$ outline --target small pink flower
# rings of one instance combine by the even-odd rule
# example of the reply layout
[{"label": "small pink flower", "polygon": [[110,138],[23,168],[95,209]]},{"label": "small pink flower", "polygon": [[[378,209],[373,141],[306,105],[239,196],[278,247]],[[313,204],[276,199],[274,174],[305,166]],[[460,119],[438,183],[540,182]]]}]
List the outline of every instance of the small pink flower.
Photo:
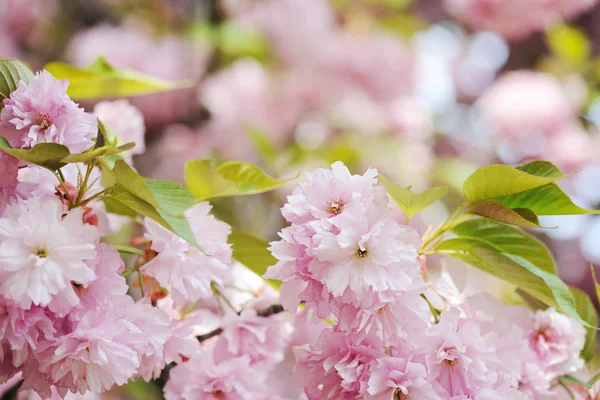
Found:
[{"label": "small pink flower", "polygon": [[0,289],[5,297],[27,310],[33,305],[47,306],[59,292],[71,306],[77,305],[79,301],[71,282],[84,285],[94,280],[97,274],[85,263],[96,257],[96,244],[99,239],[99,233],[96,227],[82,224],[82,209],[74,209],[63,217],[62,201],[55,197],[47,196],[39,199],[32,199],[23,204],[19,203],[9,205],[0,219]]},{"label": "small pink flower", "polygon": [[164,389],[166,400],[183,400],[194,399],[201,400],[224,399],[256,400],[265,398],[266,390],[264,384],[265,374],[262,369],[251,367],[249,357],[237,357],[216,363],[210,351],[205,351],[202,355],[177,366],[170,371],[170,378]]},{"label": "small pink flower", "polygon": [[410,358],[390,357],[382,357],[377,360],[376,364],[372,366],[369,384],[368,395],[364,399],[371,400],[388,400],[392,399],[413,400],[442,400],[442,398],[428,379],[428,374],[426,366],[418,362],[413,362]]},{"label": "small pink flower", "polygon": [[99,118],[101,122],[117,135],[118,144],[122,144],[130,142],[134,142],[136,145],[133,149],[125,153],[125,160],[130,163],[132,162],[132,155],[141,154],[145,152],[145,128],[143,116],[139,110],[125,99],[113,101],[104,101],[95,105],[94,110],[94,115]]},{"label": "small pink flower", "polygon": [[53,349],[49,349],[50,354],[42,359],[41,369],[49,376],[56,385],[74,392],[84,393],[87,389],[97,393],[108,390],[115,384],[122,385],[132,378],[140,366],[141,356],[132,346],[132,342],[143,333],[131,322],[110,310],[104,309],[96,309],[86,314],[71,333],[61,336]]},{"label": "small pink flower", "polygon": [[96,273],[96,278],[88,284],[80,284],[75,282],[71,282],[72,287],[79,299],[79,303],[74,309],[68,301],[64,301],[58,296],[51,303],[49,308],[56,313],[65,315],[67,313],[70,320],[78,320],[90,310],[97,308],[105,308],[111,305],[112,307],[123,304],[128,304],[131,298],[127,295],[128,287],[125,278],[120,276],[124,269],[124,263],[119,254],[115,249],[110,246],[103,243],[98,243],[96,247],[97,256],[92,260],[85,262]]},{"label": "small pink flower", "polygon": [[57,81],[48,71],[42,71],[37,74],[32,82],[28,85],[21,81],[17,89],[11,93],[10,97],[4,100],[4,107],[0,113],[0,124],[11,125],[18,130],[19,136],[13,140],[12,147],[29,148],[38,143],[51,142],[67,146],[71,152],[76,153],[82,152],[93,145],[92,138],[97,136],[97,125],[96,118],[82,109],[67,96],[66,91],[69,84],[67,80]]},{"label": "small pink flower", "polygon": [[292,331],[291,325],[277,316],[267,318],[258,316],[255,310],[246,309],[240,315],[234,314],[225,316],[221,326],[224,330],[215,346],[214,355],[217,362],[236,357],[249,356],[252,364],[262,364],[269,368],[283,360],[285,347],[290,339]]},{"label": "small pink flower", "polygon": [[322,385],[321,399],[335,399],[339,398],[348,399],[358,398],[367,394],[368,384],[370,377],[370,369],[376,359],[385,355],[383,346],[379,343],[368,340],[355,340],[358,338],[342,331],[324,330],[313,346],[307,345],[295,348],[297,363],[294,371],[297,383],[304,387],[307,395],[315,391]]},{"label": "small pink flower", "polygon": [[377,184],[377,170],[370,169],[363,175],[351,175],[349,170],[343,163],[338,161],[332,165],[331,169],[318,169],[308,174],[308,181],[300,183],[289,197],[287,202],[282,209],[282,213],[288,222],[303,224],[311,221],[323,219],[333,219],[342,214],[348,214],[352,215],[362,209],[384,205],[388,202],[385,189]]},{"label": "small pink flower", "polygon": [[528,335],[530,347],[538,355],[540,364],[544,369],[547,375],[555,377],[574,372],[583,367],[584,363],[579,355],[585,343],[585,330],[581,324],[563,314],[558,313],[555,309],[551,308],[543,311],[537,311],[533,323],[533,328]]},{"label": "small pink flower", "polygon": [[196,238],[203,250],[202,252],[155,222],[147,218],[145,224],[148,231],[146,237],[152,241],[152,249],[159,254],[141,268],[144,273],[154,278],[164,287],[168,289],[175,302],[180,304],[188,301],[192,302],[212,297],[211,282],[222,285],[230,279],[231,247],[227,242],[227,238],[230,232],[230,227],[223,222],[216,220],[209,212],[211,207],[208,202],[202,202],[187,211],[186,214]]}]

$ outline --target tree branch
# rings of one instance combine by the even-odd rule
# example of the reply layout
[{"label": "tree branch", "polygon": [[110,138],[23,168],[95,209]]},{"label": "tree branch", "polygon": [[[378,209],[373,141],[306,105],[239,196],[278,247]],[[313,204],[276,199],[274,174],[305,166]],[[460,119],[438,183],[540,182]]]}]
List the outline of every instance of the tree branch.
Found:
[{"label": "tree branch", "polygon": [[[283,312],[285,310],[281,304],[274,304],[264,309],[257,311],[257,315],[261,317],[266,317]],[[201,342],[205,341],[211,338],[219,335],[223,332],[223,328],[218,328],[206,334],[197,336],[198,341]]]}]

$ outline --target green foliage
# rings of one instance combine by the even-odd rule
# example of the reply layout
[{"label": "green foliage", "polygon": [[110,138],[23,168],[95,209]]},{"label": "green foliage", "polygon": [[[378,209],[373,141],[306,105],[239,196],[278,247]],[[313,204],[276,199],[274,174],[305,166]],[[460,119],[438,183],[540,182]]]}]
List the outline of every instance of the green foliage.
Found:
[{"label": "green foliage", "polygon": [[468,211],[469,213],[492,219],[503,223],[528,228],[540,228],[539,222],[536,214],[530,210],[523,208],[518,208],[512,209],[500,204],[490,201],[483,200],[481,201],[477,201],[469,205]]},{"label": "green foliage", "polygon": [[556,270],[554,258],[548,248],[542,242],[530,235],[518,229],[487,219],[475,218],[463,222],[455,226],[452,230],[458,237],[471,238],[484,242],[504,253],[520,256],[537,266],[541,269],[551,273],[556,274]]},{"label": "green foliage", "polygon": [[407,220],[413,215],[419,212],[445,196],[449,188],[445,187],[433,187],[421,193],[412,192],[410,187],[406,188],[402,188],[395,184],[388,178],[379,173],[378,178],[379,182],[387,188],[390,195],[406,216]]},{"label": "green foliage", "polygon": [[29,149],[13,149],[4,138],[0,137],[0,149],[6,153],[26,162],[38,165],[51,170],[55,170],[67,164],[63,161],[70,155],[69,149],[65,146],[54,143],[40,143]]},{"label": "green foliage", "polygon": [[494,199],[494,201],[503,205],[509,208],[523,208],[528,209],[538,215],[560,215],[593,214],[600,213],[598,210],[590,210],[582,208],[574,204],[570,198],[554,182],[528,191]]},{"label": "green foliage", "polygon": [[[268,249],[269,245],[266,241],[243,232],[233,231],[230,235],[228,240],[233,248],[233,258],[251,270],[258,275],[262,277],[269,266],[275,265],[277,259],[272,255]],[[282,282],[267,279],[266,282],[279,291]]]},{"label": "green foliage", "polygon": [[10,96],[11,92],[17,89],[18,85],[21,80],[27,84],[31,83],[34,77],[33,73],[22,61],[11,59],[0,59],[0,109],[4,108],[2,101]]},{"label": "green foliage", "polygon": [[546,161],[535,161],[516,168],[503,165],[493,165],[481,168],[477,170],[467,178],[463,186],[465,197],[470,201],[469,212],[505,223],[528,228],[539,228],[538,215],[566,215],[600,213],[595,210],[588,210],[575,205],[569,197],[554,182],[566,177],[556,166]]},{"label": "green foliage", "polygon": [[177,183],[143,178],[139,175],[124,161],[118,159],[112,172],[115,183],[110,195],[106,196],[112,209],[116,209],[121,214],[131,213],[130,209],[156,221],[194,246],[200,249],[187,219],[184,215],[185,211],[196,204],[196,198],[185,188]]},{"label": "green foliage", "polygon": [[587,322],[588,326],[586,329],[586,337],[584,347],[581,352],[581,356],[585,361],[589,361],[593,358],[595,354],[597,335],[597,330],[592,328],[598,326],[598,316],[595,307],[590,298],[586,293],[578,289],[570,287],[570,289],[575,301],[577,311],[583,320]]},{"label": "green foliage", "polygon": [[[564,177],[564,175],[558,173],[551,163],[546,163],[550,165],[537,164],[531,167],[524,166],[520,169],[511,167],[506,165],[491,165],[478,169],[465,180],[463,187],[463,192],[465,197],[469,202],[473,202],[481,200],[488,200],[520,193],[540,187],[556,181]],[[532,171],[535,166],[535,173]]]},{"label": "green foliage", "polygon": [[217,167],[213,160],[205,159],[188,161],[185,166],[185,181],[187,186],[197,199],[202,200],[221,197],[247,195],[261,193],[273,190],[283,185],[286,181],[279,180],[269,176],[261,169],[253,164],[237,161],[226,162]]},{"label": "green foliage", "polygon": [[10,145],[4,138],[0,137],[0,149],[5,152],[21,160],[52,170],[56,170],[69,163],[87,162],[100,157],[108,155],[114,155],[129,150],[135,146],[135,143],[129,143],[116,147],[105,146],[96,148],[95,146],[82,153],[75,154],[71,154],[66,146],[55,143],[39,143],[30,149],[13,149]]},{"label": "green foliage", "polygon": [[516,229],[491,220],[481,219],[473,219],[460,223],[451,230],[458,237],[443,241],[435,247],[436,252],[449,255],[517,286],[521,290],[546,304],[554,307],[588,327],[593,326],[585,320],[588,316],[578,314],[578,304],[568,286],[557,276],[554,261],[547,249],[543,244],[532,237]]},{"label": "green foliage", "polygon": [[68,79],[70,84],[66,94],[76,99],[98,99],[112,97],[127,97],[191,87],[194,83],[187,81],[179,81],[175,82],[163,80],[145,75],[129,69],[117,69],[110,65],[103,57],[99,57],[95,62],[84,68],[80,68],[57,62],[46,65],[45,69],[58,79]]}]

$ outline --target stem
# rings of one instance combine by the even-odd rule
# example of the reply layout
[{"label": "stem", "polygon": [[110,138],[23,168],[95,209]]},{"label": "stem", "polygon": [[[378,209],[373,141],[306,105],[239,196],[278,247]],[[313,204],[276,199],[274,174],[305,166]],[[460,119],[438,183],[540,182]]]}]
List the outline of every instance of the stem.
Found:
[{"label": "stem", "polygon": [[73,205],[73,198],[72,200],[65,185],[65,179],[63,174],[61,170],[59,168],[58,170],[54,172],[54,174],[58,180],[64,191],[65,196],[67,200],[68,200],[70,205]]},{"label": "stem", "polygon": [[103,190],[97,193],[86,199],[81,202],[81,205],[85,205],[91,201],[96,199],[109,192],[113,188],[111,185],[111,187],[103,189]]},{"label": "stem", "polygon": [[96,163],[92,160],[87,166],[86,174],[82,184],[80,189],[79,187],[78,195],[75,201],[75,206],[79,205],[81,201],[86,193],[88,189],[87,185],[88,185],[89,178],[93,169]]},{"label": "stem", "polygon": [[569,387],[565,384],[561,378],[559,378],[558,383],[558,384],[566,390],[572,400],[576,400],[576,398],[575,396]]},{"label": "stem", "polygon": [[438,309],[437,310],[426,296],[425,294],[421,294],[421,296],[427,303],[429,307],[430,311],[436,322],[436,323],[440,321],[439,320],[441,313]]},{"label": "stem", "polygon": [[425,253],[423,252],[434,240],[438,238],[455,225],[455,221],[460,221],[460,219],[456,219],[468,204],[467,201],[460,206],[445,220],[443,224],[439,226],[436,230],[431,233],[428,238],[425,239],[421,247],[421,251],[420,255]]},{"label": "stem", "polygon": [[228,307],[234,311],[235,313],[239,315],[240,314],[229,300],[215,285],[213,289],[217,295],[226,303]]},{"label": "stem", "polygon": [[140,287],[142,298],[145,297],[145,292],[143,282],[143,276],[142,272],[138,269],[138,282]]},{"label": "stem", "polygon": [[144,255],[144,251],[134,247],[118,245],[113,245],[112,247],[120,253],[131,254],[142,256]]}]

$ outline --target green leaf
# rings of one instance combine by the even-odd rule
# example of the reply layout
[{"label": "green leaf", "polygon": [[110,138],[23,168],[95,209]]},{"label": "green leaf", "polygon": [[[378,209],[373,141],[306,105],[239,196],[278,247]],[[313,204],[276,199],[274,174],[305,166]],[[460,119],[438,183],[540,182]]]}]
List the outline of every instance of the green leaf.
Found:
[{"label": "green leaf", "polygon": [[600,303],[600,285],[597,280],[596,275],[596,273],[594,265],[591,262],[590,264],[590,269],[592,277],[594,284],[596,298]]},{"label": "green leaf", "polygon": [[18,88],[18,85],[21,80],[27,84],[31,83],[34,78],[33,72],[21,61],[12,59],[0,59],[0,109],[3,109],[3,100],[9,97],[12,92]]},{"label": "green leaf", "polygon": [[196,198],[202,200],[219,197],[249,195],[266,192],[278,188],[287,182],[278,180],[269,176],[262,170],[253,164],[236,161],[227,162],[217,167],[213,160],[203,159],[186,162],[185,168],[185,177],[186,185]]},{"label": "green leaf", "polygon": [[413,215],[419,212],[445,196],[449,188],[445,187],[433,187],[421,193],[411,192],[410,187],[406,188],[402,188],[392,182],[391,180],[380,173],[378,177],[379,182],[387,188],[390,195],[403,212],[408,219]]},{"label": "green leaf", "polygon": [[[473,202],[480,200],[488,200],[520,193],[546,185],[564,177],[561,173],[559,177],[556,170],[551,169],[549,162],[523,165],[524,170],[515,168],[505,165],[491,165],[478,169],[466,179],[463,185],[463,192],[468,201]],[[538,174],[528,173],[534,166]]]},{"label": "green leaf", "polygon": [[455,226],[451,231],[460,237],[471,238],[483,241],[487,244],[506,254],[510,254],[522,257],[534,264],[539,268],[550,273],[556,274],[556,268],[554,259],[548,248],[540,241],[534,237],[518,229],[487,219],[475,218],[463,222]]},{"label": "green leaf", "polygon": [[578,66],[583,64],[589,60],[591,52],[590,43],[585,33],[580,29],[567,25],[561,24],[548,29],[547,34],[547,42],[552,52],[561,60],[568,64]]},{"label": "green leaf", "polygon": [[79,68],[66,64],[57,62],[46,65],[45,69],[58,79],[68,79],[70,84],[66,94],[76,99],[97,99],[111,97],[126,97],[171,90],[192,87],[194,83],[187,81],[167,81],[145,75],[130,69],[117,69],[108,64],[104,58],[100,57],[93,63],[87,67]]},{"label": "green leaf", "polygon": [[2,137],[0,137],[0,150],[21,160],[44,167],[51,170],[55,170],[60,168],[66,164],[63,160],[70,155],[69,150],[66,146],[54,143],[42,143],[36,144],[32,149],[13,149],[7,141]]},{"label": "green leaf", "polygon": [[106,211],[110,213],[120,215],[127,216],[133,218],[137,217],[137,212],[130,207],[125,204],[124,202],[117,200],[109,195],[106,195],[101,198],[105,205]]},{"label": "green leaf", "polygon": [[550,183],[521,193],[517,193],[512,195],[493,199],[492,200],[509,208],[526,208],[538,215],[566,215],[589,214],[598,214],[600,211],[596,210],[588,210],[575,205],[568,195],[563,192],[558,185],[554,183]]},{"label": "green leaf", "polygon": [[129,165],[121,160],[117,160],[112,172],[113,177],[116,183],[109,197],[136,211],[143,215],[156,221],[194,246],[200,249],[189,223],[184,212],[196,204],[196,200],[190,192],[179,184],[174,182],[146,179],[137,174]]},{"label": "green leaf", "polygon": [[114,155],[122,153],[127,151],[135,147],[135,142],[130,142],[123,145],[117,147],[107,146],[99,147],[97,148],[93,147],[89,149],[82,153],[76,154],[71,154],[62,160],[66,163],[70,163],[87,162],[99,157]]},{"label": "green leaf", "polygon": [[[598,316],[595,307],[590,298],[586,293],[578,289],[571,287],[570,289],[575,301],[576,308],[578,313],[581,317],[590,327],[598,327]],[[589,327],[587,327],[584,348],[582,349],[581,356],[585,361],[590,361],[595,355],[596,346],[597,330]]]},{"label": "green leaf", "polygon": [[436,251],[449,255],[495,276],[518,287],[522,290],[571,317],[583,324],[589,326],[579,315],[576,308],[575,300],[567,285],[554,274],[542,269],[520,256],[503,252],[480,239],[469,237],[459,237],[444,241],[436,246]]},{"label": "green leaf", "polygon": [[525,172],[531,175],[542,177],[547,177],[561,179],[567,177],[567,175],[564,175],[560,170],[560,169],[550,162],[543,160],[536,160],[517,167],[518,170]]},{"label": "green leaf", "polygon": [[[251,270],[258,275],[262,277],[266,271],[268,267],[276,264],[277,260],[268,249],[269,245],[266,241],[243,232],[233,231],[230,235],[228,241],[233,247],[233,258]],[[280,281],[265,279],[267,283],[279,291],[281,284]]]},{"label": "green leaf", "polygon": [[512,209],[491,201],[482,200],[471,203],[468,209],[469,213],[492,219],[506,224],[529,228],[540,228],[538,219],[535,213],[528,209],[524,208],[520,208]]}]

